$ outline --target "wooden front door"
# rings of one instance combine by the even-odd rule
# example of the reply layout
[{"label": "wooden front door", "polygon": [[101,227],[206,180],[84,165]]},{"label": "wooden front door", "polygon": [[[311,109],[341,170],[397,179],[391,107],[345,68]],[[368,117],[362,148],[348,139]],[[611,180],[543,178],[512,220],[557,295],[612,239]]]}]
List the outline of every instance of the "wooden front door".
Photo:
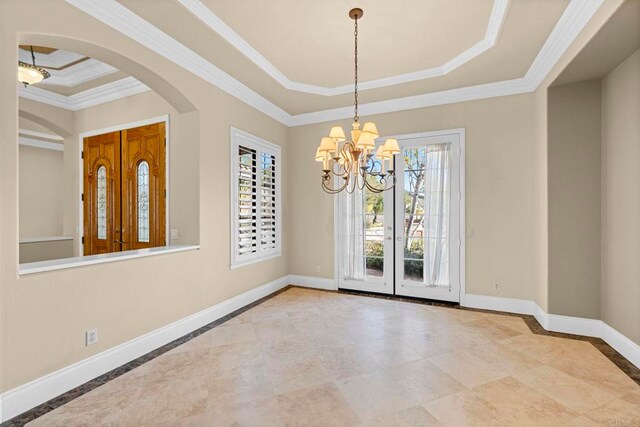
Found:
[{"label": "wooden front door", "polygon": [[160,123],[128,130],[122,131],[122,221],[123,250],[147,248],[165,245],[165,123]]},{"label": "wooden front door", "polygon": [[164,246],[166,241],[165,215],[166,217],[165,168],[165,122],[156,124],[85,138],[83,155],[84,161],[84,254],[88,255]]}]

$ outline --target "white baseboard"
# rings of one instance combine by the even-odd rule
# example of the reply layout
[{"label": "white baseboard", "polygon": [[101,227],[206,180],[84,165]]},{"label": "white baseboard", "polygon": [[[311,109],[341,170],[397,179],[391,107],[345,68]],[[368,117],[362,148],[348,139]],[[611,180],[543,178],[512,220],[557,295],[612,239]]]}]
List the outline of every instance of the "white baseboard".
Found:
[{"label": "white baseboard", "polygon": [[603,323],[601,320],[575,317],[551,314],[545,313],[547,318],[546,322],[547,326],[545,329],[556,332],[593,337],[602,338],[602,327]]},{"label": "white baseboard", "polygon": [[640,367],[640,346],[604,322],[602,324],[602,334],[601,338],[628,360],[637,367]]},{"label": "white baseboard", "polygon": [[0,397],[0,420],[5,421],[118,367],[206,325],[279,290],[289,285],[289,277],[286,276],[266,284],[151,332],[30,382],[4,393]]},{"label": "white baseboard", "polygon": [[472,308],[484,309],[521,314],[532,314],[533,308],[533,302],[529,300],[525,300],[499,297],[479,295],[466,294],[464,300],[464,306]]},{"label": "white baseboard", "polygon": [[513,313],[533,315],[543,328],[548,331],[595,337],[602,339],[637,367],[640,368],[640,346],[601,320],[566,316],[547,313],[533,301],[498,297],[466,294],[464,306],[483,309],[500,311]]},{"label": "white baseboard", "polygon": [[288,276],[289,280],[289,284],[294,285],[305,287],[312,288],[327,290],[336,290],[335,281],[332,279],[315,277],[309,276],[292,275]]},{"label": "white baseboard", "polygon": [[[285,287],[289,284],[318,289],[335,290],[335,282],[331,279],[292,275],[283,277],[144,335],[6,392],[0,396],[0,420],[5,421],[107,372],[160,347],[230,313],[273,293]],[[602,321],[550,314],[546,313],[534,301],[467,294],[465,300],[465,306],[476,308],[523,314],[533,315],[546,330],[597,337],[601,338],[636,366],[640,368],[640,346]]]}]

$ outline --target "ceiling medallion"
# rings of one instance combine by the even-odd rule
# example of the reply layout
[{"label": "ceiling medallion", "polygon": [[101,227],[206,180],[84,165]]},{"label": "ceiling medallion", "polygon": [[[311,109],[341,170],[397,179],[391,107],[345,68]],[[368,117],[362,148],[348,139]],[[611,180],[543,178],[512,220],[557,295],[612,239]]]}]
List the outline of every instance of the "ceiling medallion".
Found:
[{"label": "ceiling medallion", "polygon": [[357,189],[361,190],[366,187],[367,191],[374,193],[380,193],[395,187],[396,179],[394,165],[394,155],[400,152],[397,140],[392,138],[388,139],[376,149],[376,140],[379,136],[375,122],[365,122],[361,130],[358,113],[358,21],[363,15],[362,9],[354,8],[349,13],[349,17],[354,20],[354,38],[355,42],[354,57],[355,72],[354,97],[354,119],[351,132],[351,140],[346,140],[344,130],[339,126],[333,126],[328,137],[322,138],[316,153],[315,160],[323,163],[322,187],[325,192],[335,194],[345,191],[352,193]]},{"label": "ceiling medallion", "polygon": [[33,49],[33,45],[30,48],[32,59],[33,64],[29,64],[18,60],[18,81],[24,84],[26,88],[29,85],[35,84],[40,82],[44,79],[50,78],[50,73],[43,68],[36,65],[35,61],[35,57]]}]

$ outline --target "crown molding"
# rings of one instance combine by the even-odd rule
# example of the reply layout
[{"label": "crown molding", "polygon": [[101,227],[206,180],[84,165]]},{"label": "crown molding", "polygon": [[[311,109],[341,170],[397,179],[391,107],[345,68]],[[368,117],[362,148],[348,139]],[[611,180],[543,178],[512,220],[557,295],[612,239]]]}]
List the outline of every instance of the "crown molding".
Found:
[{"label": "crown molding", "polygon": [[21,135],[25,135],[27,136],[34,137],[37,139],[53,140],[58,141],[62,141],[65,139],[61,136],[53,133],[48,133],[35,131],[24,129],[19,129],[18,133]]},{"label": "crown molding", "polygon": [[119,99],[140,93],[145,92],[150,90],[147,86],[132,77],[128,77],[120,80],[83,91],[70,96],[66,96],[49,91],[38,87],[32,86],[26,88],[21,86],[19,88],[19,96],[21,97],[72,111],[76,111]]},{"label": "crown molding", "polygon": [[290,115],[282,109],[228,74],[164,32],[131,11],[115,0],[65,0],[70,4],[155,52],[179,66],[191,72],[229,94],[252,106],[275,120],[285,123],[290,119]]},{"label": "crown molding", "polygon": [[564,12],[526,74],[525,77],[536,89],[542,82],[559,60],[571,44],[601,6],[605,0],[571,0]]},{"label": "crown molding", "polygon": [[[332,96],[349,93],[354,89],[352,84],[329,88],[292,81],[224,22],[200,0],[178,0],[186,9],[233,46],[286,89],[315,95]],[[494,0],[493,6],[488,25],[484,38],[443,65],[413,72],[396,75],[378,79],[360,82],[358,89],[362,91],[443,76],[475,58],[494,46],[496,42],[507,12],[509,0]]]},{"label": "crown molding", "polygon": [[38,148],[51,150],[58,151],[64,151],[64,145],[61,143],[50,142],[37,139],[19,136],[18,141],[20,145],[28,146]]},{"label": "crown molding", "polygon": [[[90,0],[65,0],[65,1],[187,70],[195,74],[222,90],[287,126],[297,126],[348,118],[352,115],[352,106],[295,115],[290,114],[246,86],[167,34],[114,0],[105,0],[98,2]],[[605,0],[571,0],[564,12],[524,77],[516,79],[453,89],[359,105],[363,114],[380,114],[495,97],[534,92]],[[498,20],[500,10],[493,12],[491,20]],[[491,37],[497,37],[499,30],[492,30]],[[49,97],[51,102],[59,102],[59,97]],[[191,3],[195,0],[178,0]]]},{"label": "crown molding", "polygon": [[111,74],[118,71],[117,69],[109,65],[94,59],[89,59],[87,60],[62,70],[56,70],[51,72],[51,77],[45,81],[43,81],[43,84],[60,86],[71,87]]},{"label": "crown molding", "polygon": [[[532,92],[529,82],[523,78],[511,80],[485,84],[430,93],[363,104],[359,105],[359,116],[381,114],[462,102]],[[353,117],[353,106],[344,107],[308,113],[293,115],[289,123],[291,127],[299,126],[349,118]]]}]

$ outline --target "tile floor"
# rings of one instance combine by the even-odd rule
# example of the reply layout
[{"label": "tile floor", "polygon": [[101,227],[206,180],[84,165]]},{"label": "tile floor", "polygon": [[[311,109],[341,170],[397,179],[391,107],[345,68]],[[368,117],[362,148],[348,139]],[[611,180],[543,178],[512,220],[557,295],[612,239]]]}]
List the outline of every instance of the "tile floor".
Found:
[{"label": "tile floor", "polygon": [[432,426],[511,426],[640,426],[640,387],[588,342],[533,334],[521,318],[389,300],[295,288],[291,288],[219,326],[34,420],[29,426],[119,425],[312,426]]}]

